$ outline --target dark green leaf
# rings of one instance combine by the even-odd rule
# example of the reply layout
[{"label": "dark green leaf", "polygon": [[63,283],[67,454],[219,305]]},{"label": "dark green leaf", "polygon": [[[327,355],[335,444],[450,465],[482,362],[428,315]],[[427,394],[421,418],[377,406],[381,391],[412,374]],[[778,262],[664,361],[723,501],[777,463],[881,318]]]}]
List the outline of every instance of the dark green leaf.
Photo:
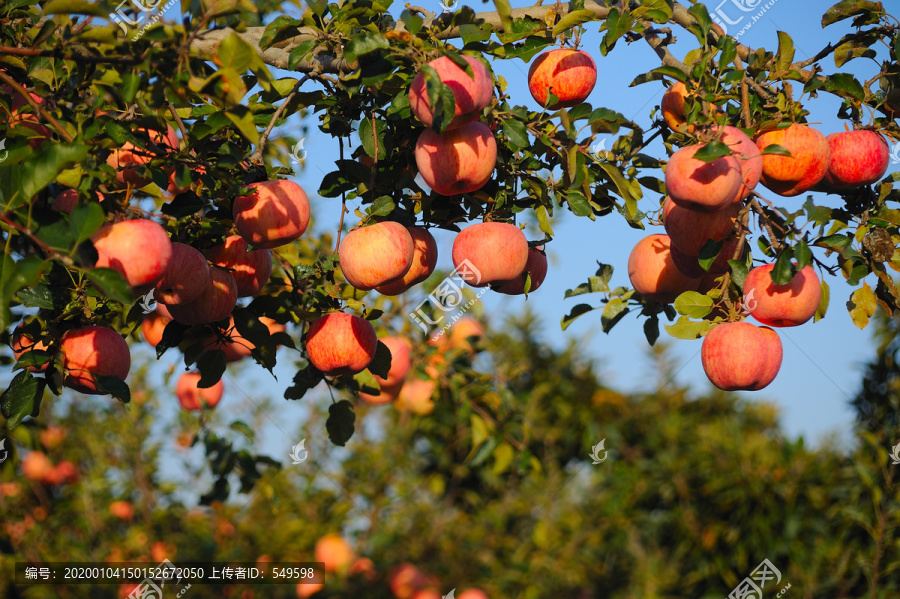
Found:
[{"label": "dark green leaf", "polygon": [[104,375],[92,374],[98,390],[104,393],[108,393],[113,397],[127,404],[131,401],[131,395],[129,387],[123,380],[111,375]]},{"label": "dark green leaf", "polygon": [[657,340],[660,334],[659,326],[660,322],[657,315],[653,315],[653,316],[644,321],[643,328],[644,333],[650,345],[653,346]]},{"label": "dark green leaf", "polygon": [[761,153],[761,155],[777,155],[790,157],[791,155],[789,151],[785,148],[777,144],[771,144],[766,147]]},{"label": "dark green leaf", "polygon": [[306,60],[316,47],[320,43],[318,39],[312,39],[303,42],[296,47],[292,49],[289,55],[288,66],[288,70],[296,70],[301,63]]},{"label": "dark green leaf", "polygon": [[377,198],[367,210],[367,213],[374,216],[386,216],[392,213],[397,208],[392,197],[388,196],[382,196]]},{"label": "dark green leaf", "polygon": [[226,360],[224,352],[220,351],[207,351],[201,355],[197,362],[197,367],[200,372],[201,377],[197,384],[198,388],[210,388],[221,380],[226,368]]},{"label": "dark green leaf", "polygon": [[845,19],[870,12],[879,15],[884,15],[884,9],[881,2],[877,2],[865,0],[842,0],[830,8],[826,12],[823,16],[821,22],[823,28]]},{"label": "dark green leaf", "polygon": [[38,417],[41,402],[46,384],[44,378],[34,378],[29,371],[23,370],[16,374],[9,386],[0,396],[0,413],[7,419],[6,427],[11,430],[20,424],[24,416]]},{"label": "dark green leaf", "polygon": [[603,331],[607,333],[629,312],[629,309],[626,300],[619,298],[613,298],[605,306],[601,315],[601,326]]},{"label": "dark green leaf", "polygon": [[743,288],[746,277],[749,273],[749,270],[746,264],[742,262],[734,260],[728,260],[728,263],[731,268],[731,277],[735,284],[741,289]]},{"label": "dark green leaf", "polygon": [[303,23],[291,17],[280,15],[267,25],[259,42],[259,46],[261,50],[265,50],[269,48],[277,42],[292,36],[296,34],[296,29]]},{"label": "dark green leaf", "polygon": [[346,45],[344,49],[344,59],[349,63],[353,63],[360,57],[377,51],[390,49],[390,43],[383,35],[372,33],[364,33],[364,34],[352,37]]},{"label": "dark green leaf", "polygon": [[569,314],[562,318],[561,325],[562,330],[564,330],[577,318],[595,309],[594,307],[586,304],[578,304],[572,308]]},{"label": "dark green leaf", "polygon": [[793,255],[793,251],[789,248],[787,248],[780,253],[771,272],[771,279],[775,285],[788,285],[796,272],[796,268],[792,261]]},{"label": "dark green leaf", "polygon": [[712,163],[719,158],[731,155],[731,150],[727,145],[722,142],[714,139],[702,147],[694,154],[694,158],[708,163]]},{"label": "dark green leaf", "polygon": [[130,286],[122,274],[115,270],[110,268],[95,268],[95,269],[84,271],[86,276],[103,295],[112,300],[125,304],[130,304],[133,299],[133,293]]},{"label": "dark green leaf", "polygon": [[330,440],[335,444],[343,447],[353,434],[355,422],[355,414],[351,402],[346,400],[342,400],[329,406],[329,416],[326,422],[326,427]]},{"label": "dark green leaf", "polygon": [[292,400],[296,400],[300,399],[310,390],[320,383],[324,377],[323,373],[311,365],[309,365],[305,368],[297,371],[293,379],[293,385],[287,388],[284,394],[285,399]]},{"label": "dark green leaf", "polygon": [[530,146],[527,130],[525,124],[521,121],[514,119],[509,119],[504,121],[502,127],[503,133],[515,149],[521,150]]}]

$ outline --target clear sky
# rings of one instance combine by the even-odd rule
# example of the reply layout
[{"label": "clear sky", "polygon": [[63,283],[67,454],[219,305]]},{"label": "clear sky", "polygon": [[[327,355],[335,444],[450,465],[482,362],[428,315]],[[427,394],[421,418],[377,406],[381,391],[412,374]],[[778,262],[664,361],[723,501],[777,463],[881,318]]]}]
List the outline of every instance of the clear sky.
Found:
[{"label": "clear sky", "polygon": [[[548,246],[551,268],[543,287],[526,301],[540,316],[547,342],[559,346],[576,336],[588,336],[587,350],[601,361],[606,382],[622,390],[642,389],[656,379],[650,375],[642,323],[633,313],[627,316],[607,335],[600,330],[600,311],[583,316],[566,331],[560,331],[559,320],[580,302],[599,305],[600,294],[563,300],[564,291],[588,279],[599,261],[615,266],[612,284],[629,286],[626,264],[631,247],[645,235],[664,230],[632,230],[617,213],[592,221],[558,209],[553,225],[557,237]],[[853,424],[853,414],[847,404],[858,388],[862,364],[873,355],[869,332],[855,328],[844,306],[852,290],[841,277],[828,279],[832,297],[828,316],[818,323],[778,330],[784,346],[784,361],[778,378],[764,391],[742,394],[755,400],[774,402],[780,409],[784,428],[790,436],[803,435],[814,442],[830,432],[846,433]],[[837,40],[849,27],[842,22],[822,31],[819,18],[834,3],[776,1],[770,6],[745,0],[744,6],[757,4],[753,12],[742,12],[731,1],[707,5],[712,13],[719,7],[733,35],[749,24],[738,41],[754,48],[761,46],[774,50],[777,46],[777,30],[787,31],[794,39],[797,61],[811,57],[831,40]],[[664,87],[656,83],[628,87],[636,75],[659,65],[655,54],[643,41],[628,45],[621,41],[607,57],[600,56],[597,24],[591,24],[581,46],[593,55],[598,67],[598,84],[587,101],[593,106],[613,109],[644,126],[650,126],[649,112],[659,103]],[[313,197],[324,173],[331,171],[338,144],[315,128],[315,117],[306,120],[309,127],[304,147],[308,152],[307,165],[296,179]],[[663,330],[660,340],[670,342],[680,368],[677,381],[701,389],[709,385],[699,359],[700,341],[671,340]],[[506,77],[514,103],[538,109],[525,85],[528,65],[519,60],[493,62],[495,74]],[[844,129],[836,117],[839,101],[825,93],[806,105],[812,114],[807,118],[825,134]],[[489,292],[482,299],[488,323],[500,324],[505,315],[521,310],[527,303],[523,297],[503,296]],[[335,230],[339,209],[333,200],[313,198],[316,229]],[[441,268],[452,269],[448,255],[454,234],[437,230]],[[781,198],[759,186],[764,196],[780,206],[796,210],[806,197]],[[696,39],[683,32],[672,51],[679,59],[696,46]],[[840,69],[872,76],[873,62],[854,61]],[[645,190],[644,211],[658,205],[659,197]],[[837,198],[814,193],[817,204],[836,205]],[[662,157],[666,156],[661,142],[650,146],[646,152]],[[837,71],[830,57],[821,62],[828,73]],[[491,5],[470,4],[477,11],[488,10]],[[282,128],[287,133],[300,134],[289,125]],[[755,23],[751,19],[762,10],[766,11]],[[278,387],[282,390],[289,382],[280,380]],[[532,4],[513,1],[513,7]],[[438,0],[430,0],[438,11]]]}]

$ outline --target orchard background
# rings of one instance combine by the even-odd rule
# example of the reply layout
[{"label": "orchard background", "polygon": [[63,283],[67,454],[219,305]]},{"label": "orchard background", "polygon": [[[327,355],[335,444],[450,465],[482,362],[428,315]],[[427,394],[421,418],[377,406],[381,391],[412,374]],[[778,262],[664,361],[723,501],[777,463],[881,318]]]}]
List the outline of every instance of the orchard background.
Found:
[{"label": "orchard background", "polygon": [[[319,596],[413,597],[396,576],[407,563],[418,569],[418,599],[478,588],[491,597],[642,597],[727,595],[765,558],[778,567],[786,596],[891,597],[898,591],[897,488],[890,450],[897,440],[895,255],[898,221],[892,172],[863,189],[784,198],[760,186],[748,238],[756,264],[775,262],[789,279],[792,261],[814,261],[832,296],[825,318],[784,330],[785,361],[772,388],[779,407],[708,388],[697,356],[699,337],[714,317],[700,309],[723,297],[739,301],[742,265],[735,263],[720,292],[665,308],[629,292],[626,261],[634,244],[659,227],[664,160],[693,138],[668,127],[658,108],[664,87],[679,79],[698,91],[687,113],[695,132],[716,117],[752,132],[804,119],[826,134],[862,125],[897,141],[900,33],[880,2],[822,3],[814,21],[807,5],[781,0],[764,13],[778,28],[728,26],[729,39],[709,17],[752,15],[735,4],[704,7],[655,0],[616,5],[459,6],[455,12],[371,3],[184,2],[143,33],[109,22],[112,4],[57,0],[49,3],[9,2],[0,11],[5,157],[0,166],[5,251],[0,278],[0,314],[8,344],[18,323],[50,349],[6,357],[0,501],[0,584],[8,597],[125,596],[129,587],[17,586],[11,582],[14,561],[313,561],[321,538],[340,533],[356,555],[336,561]],[[143,299],[117,271],[98,268],[91,238],[105,222],[153,218],[177,241],[207,250],[234,232],[232,204],[252,182],[281,177],[297,180],[312,200],[311,226],[296,241],[276,248],[269,284],[233,312],[237,330],[257,350],[226,368],[223,355],[199,342],[211,325],[171,326],[155,351],[142,340]],[[414,75],[435,56],[459,51],[486,59],[493,72],[494,98],[481,116],[498,142],[498,167],[482,190],[449,199],[417,184],[413,148],[423,128],[404,101]],[[451,326],[445,342],[432,344],[408,315],[447,276],[455,230],[477,221],[514,219],[551,257],[548,279],[527,298],[481,294],[466,316],[480,318],[485,332],[466,338],[468,319]],[[357,395],[376,380],[367,374],[323,378],[305,359],[306,324],[339,309],[371,319],[380,337],[400,336],[412,341],[411,381],[430,390],[425,400],[370,406]],[[336,265],[336,240],[365,218],[433,226],[440,256],[436,274],[398,298],[352,290]],[[59,345],[64,332],[91,324],[126,334],[132,360],[125,382],[103,379],[106,395],[89,397],[65,388]],[[585,105],[544,111],[526,93],[527,65],[560,35],[595,58],[600,81]],[[816,405],[824,394],[843,402],[844,443],[812,447],[781,428],[778,412]],[[200,369],[205,386],[224,380],[222,404],[199,412],[177,409],[174,387],[184,368]],[[129,185],[107,161],[130,142],[154,158],[130,173],[147,178],[148,186]],[[190,596],[297,596],[304,586],[193,587]],[[178,131],[178,151],[162,152],[140,130],[166,130]],[[68,188],[78,195],[70,212],[52,204]],[[288,452],[303,438],[308,459],[293,465]],[[270,336],[259,315],[286,325],[286,334]],[[607,459],[594,465],[589,455],[603,438]],[[441,85],[431,82],[432,99],[447,99]],[[386,372],[383,349],[370,369]],[[808,27],[793,33],[797,14]]]}]

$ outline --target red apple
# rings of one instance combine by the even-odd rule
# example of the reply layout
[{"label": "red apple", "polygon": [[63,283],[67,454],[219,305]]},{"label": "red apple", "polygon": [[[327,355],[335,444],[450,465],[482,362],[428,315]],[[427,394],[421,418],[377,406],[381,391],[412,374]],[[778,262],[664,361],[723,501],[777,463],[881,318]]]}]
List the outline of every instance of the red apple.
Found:
[{"label": "red apple", "polygon": [[751,270],[745,280],[743,291],[745,308],[759,322],[766,325],[778,327],[797,326],[805,323],[813,317],[820,303],[821,289],[819,278],[811,266],[807,266],[796,273],[788,285],[775,285],[770,277],[775,264],[768,264]]},{"label": "red apple", "polygon": [[64,356],[63,361],[65,372],[64,385],[82,393],[94,395],[101,395],[107,393],[99,390],[94,375],[113,376],[123,380],[127,377],[131,363],[129,346],[118,332],[102,326],[87,326],[81,328],[70,330],[63,334],[60,346]]},{"label": "red apple", "polygon": [[479,589],[469,589],[463,592],[455,599],[489,599],[487,594],[483,591]]},{"label": "red apple", "polygon": [[716,210],[724,207],[733,202],[741,189],[742,177],[740,165],[734,156],[724,156],[708,163],[693,157],[702,146],[695,145],[685,147],[675,152],[670,158],[665,170],[665,180],[667,192],[674,202],[699,210]]},{"label": "red apple", "polygon": [[528,74],[528,85],[532,96],[542,108],[547,104],[549,91],[558,97],[559,101],[547,108],[554,110],[564,107],[571,107],[582,103],[594,88],[597,77],[597,67],[592,57],[586,51],[567,48],[559,48],[543,52],[531,64]]},{"label": "red apple", "polygon": [[58,426],[54,426],[50,425],[40,433],[40,441],[43,446],[48,449],[53,449],[60,445],[67,436],[66,429]]},{"label": "red apple", "polygon": [[755,142],[742,131],[735,127],[727,125],[722,128],[720,141],[726,145],[732,150],[732,154],[737,160],[741,169],[742,183],[734,202],[739,202],[747,198],[760,181],[763,165],[763,159]]},{"label": "red apple", "polygon": [[517,277],[512,280],[493,287],[493,291],[509,295],[520,295],[525,293],[525,286],[528,275],[531,277],[531,281],[529,293],[536,291],[542,284],[546,276],[548,269],[548,259],[542,248],[535,247],[528,250],[528,257],[524,271]]},{"label": "red apple", "polygon": [[408,411],[418,415],[426,415],[432,412],[435,406],[434,402],[431,399],[437,388],[436,381],[413,378],[408,380],[403,384],[395,404],[396,408],[402,411]]},{"label": "red apple", "polygon": [[[681,125],[686,122],[686,116],[684,106],[685,100],[688,94],[685,84],[677,80],[663,95],[661,102],[661,111],[664,119],[671,129],[677,131]],[[693,132],[693,125],[691,125],[688,132]]]},{"label": "red apple", "polygon": [[129,521],[134,517],[134,507],[130,502],[124,501],[114,501],[109,506],[109,511],[113,516],[122,520]]},{"label": "red apple", "polygon": [[890,149],[883,136],[873,130],[856,130],[834,133],[826,137],[831,153],[831,160],[824,179],[836,189],[848,189],[872,184],[880,180],[886,172],[891,159]]},{"label": "red apple", "polygon": [[671,244],[668,235],[654,234],[640,240],[633,249],[628,259],[628,272],[632,287],[646,299],[662,303],[670,303],[684,291],[697,290],[701,280],[683,274],[676,266],[671,255]]},{"label": "red apple", "polygon": [[438,255],[438,249],[435,239],[427,229],[420,227],[406,227],[414,243],[414,252],[411,266],[408,272],[400,278],[374,288],[383,295],[394,296],[399,295],[413,286],[426,280],[432,273],[436,266]]},{"label": "red apple", "polygon": [[[25,354],[34,350],[43,351],[48,351],[48,346],[43,340],[39,339],[35,341],[30,334],[21,332],[22,323],[16,327],[13,333],[11,341],[11,345],[16,361]],[[31,372],[45,372],[51,363],[49,361],[39,366],[29,366],[27,369]]]},{"label": "red apple", "polygon": [[406,338],[396,337],[387,337],[380,340],[388,347],[392,357],[391,365],[387,377],[375,376],[379,383],[381,388],[380,394],[376,395],[361,393],[360,397],[365,401],[372,404],[384,404],[394,400],[399,392],[412,366],[410,342]]},{"label": "red apple", "polygon": [[792,156],[785,156],[773,154],[762,155],[763,169],[761,177],[762,184],[773,192],[783,196],[796,196],[810,189],[822,179],[828,170],[831,160],[831,151],[828,142],[820,132],[803,124],[793,124],[786,128],[769,131],[758,136],[756,142],[759,149],[763,151],[771,145],[778,145],[789,151]]},{"label": "red apple", "polygon": [[137,129],[136,134],[143,137],[147,137],[162,151],[161,155],[151,148],[139,148],[130,142],[125,142],[121,148],[113,151],[107,158],[106,163],[116,170],[116,180],[119,185],[131,184],[137,187],[143,187],[150,183],[151,179],[140,176],[135,167],[147,164],[152,160],[161,157],[170,152],[176,151],[180,145],[176,132],[171,126],[167,124],[167,130],[165,135],[158,131],[141,128]]},{"label": "red apple", "polygon": [[256,182],[248,186],[253,189],[251,194],[236,198],[233,207],[233,218],[238,232],[245,241],[256,249],[272,249],[289,243],[299,238],[306,231],[310,218],[310,208],[308,199],[303,189],[296,183],[286,180]]},{"label": "red apple", "polygon": [[443,599],[441,593],[434,589],[429,588],[418,591],[414,594],[412,599]]},{"label": "red apple", "polygon": [[347,374],[355,374],[365,369],[374,357],[377,346],[377,337],[374,328],[370,322],[357,316],[338,312],[324,315],[311,324],[306,340],[306,348],[309,360],[314,366],[328,376]]},{"label": "red apple", "polygon": [[354,550],[347,541],[337,534],[331,533],[320,538],[316,543],[314,553],[316,562],[322,562],[324,569],[328,572],[337,572],[346,573],[356,556]]},{"label": "red apple", "polygon": [[147,219],[137,219],[124,221],[101,227],[91,238],[98,253],[97,268],[111,268],[120,272],[132,288],[139,292],[153,287],[164,275],[172,255],[172,244],[164,228],[155,222]]},{"label": "red apple", "polygon": [[210,408],[214,408],[220,401],[223,395],[224,387],[223,382],[220,380],[211,387],[207,388],[199,388],[198,384],[201,378],[200,373],[190,372],[183,373],[177,382],[175,393],[182,408],[188,411],[199,410],[204,406]]},{"label": "red apple", "polygon": [[415,593],[428,584],[428,579],[422,571],[411,563],[402,563],[391,570],[389,574],[389,586],[396,599],[411,599]]},{"label": "red apple", "polygon": [[171,246],[171,257],[162,278],[156,285],[154,296],[156,300],[168,305],[176,305],[188,303],[196,299],[209,286],[210,270],[206,259],[200,251],[190,245],[174,242]]},{"label": "red apple", "polygon": [[472,225],[460,232],[455,238],[452,250],[452,260],[459,276],[470,285],[476,287],[483,287],[493,284],[500,284],[515,279],[525,270],[529,255],[527,239],[522,231],[515,225],[497,222],[486,222]]},{"label": "red apple", "polygon": [[[728,260],[733,258],[738,247],[739,239],[732,239],[725,242],[712,264],[710,265],[708,270],[704,270],[699,262],[699,256],[690,255],[683,252],[674,246],[670,247],[671,258],[676,267],[684,274],[689,277],[698,279],[710,277],[714,278],[719,275],[725,272],[729,269]],[[700,288],[704,285],[702,282]],[[705,284],[709,283],[708,279]]]},{"label": "red apple", "polygon": [[[454,96],[455,106],[454,116],[446,130],[456,129],[479,118],[483,109],[490,103],[493,96],[492,81],[490,74],[482,62],[473,57],[463,56],[464,60],[471,66],[474,76],[469,75],[448,57],[442,56],[430,62],[429,66],[434,68],[442,82],[449,87]],[[429,127],[433,124],[433,111],[430,104],[424,72],[420,71],[414,78],[409,91],[409,101],[412,112],[422,123]]]},{"label": "red apple", "polygon": [[[167,325],[172,319],[168,316],[168,312],[162,304],[157,304],[157,309],[150,314],[144,316],[141,325],[141,331],[145,341],[152,347],[156,347],[161,340],[165,329]],[[165,310],[165,315],[160,309]]]},{"label": "red apple", "polygon": [[342,240],[339,251],[339,261],[343,275],[352,286],[361,290],[367,290],[396,281],[408,273],[413,263],[414,253],[414,241],[406,227],[396,222],[387,221],[352,230]]},{"label": "red apple", "polygon": [[187,303],[167,306],[172,318],[182,324],[188,325],[212,323],[228,318],[231,314],[236,304],[237,298],[237,286],[231,273],[221,268],[213,267],[210,270],[210,280],[206,287],[196,299]]},{"label": "red apple", "polygon": [[[452,348],[461,349],[472,352],[474,347],[478,346],[481,341],[486,335],[485,328],[479,321],[472,317],[468,316],[464,316],[454,323],[449,332],[448,344]],[[470,340],[475,337],[474,341]]]},{"label": "red apple", "polygon": [[235,279],[238,291],[238,297],[250,297],[256,295],[259,291],[268,281],[272,271],[272,260],[270,250],[265,249],[248,251],[249,246],[243,238],[235,235],[227,237],[222,245],[216,246],[205,251],[206,256],[212,263],[230,270]]},{"label": "red apple", "polygon": [[45,482],[51,474],[53,470],[53,466],[49,458],[43,452],[35,451],[30,451],[22,460],[22,466],[24,477],[37,482]]},{"label": "red apple", "polygon": [[45,480],[48,484],[58,485],[77,482],[79,477],[78,472],[75,466],[71,461],[63,460],[59,462],[47,476]]},{"label": "red apple", "polygon": [[56,196],[51,205],[51,209],[60,212],[71,213],[72,209],[77,205],[79,199],[78,192],[73,189],[67,189]]},{"label": "red apple", "polygon": [[305,599],[314,595],[320,591],[325,586],[321,583],[299,582],[296,587],[296,591],[298,599]]},{"label": "red apple", "polygon": [[778,373],[782,360],[782,345],[776,332],[767,327],[759,327],[743,321],[715,325],[706,335],[702,344],[701,355],[704,371],[711,382],[718,388],[726,391],[743,390],[759,390],[770,384]]},{"label": "red apple", "polygon": [[439,134],[432,129],[425,129],[420,135],[416,144],[415,155],[418,170],[427,185],[438,194],[448,196],[473,192],[485,185],[490,178],[496,164],[497,152],[496,141],[487,126],[480,122],[472,122],[454,130]]},{"label": "red apple", "polygon": [[666,198],[663,207],[663,220],[666,231],[671,240],[671,244],[686,254],[696,256],[708,240],[718,241],[726,237],[732,232],[740,208],[740,204],[730,204],[719,210],[711,212],[701,211],[675,203],[670,198]]}]

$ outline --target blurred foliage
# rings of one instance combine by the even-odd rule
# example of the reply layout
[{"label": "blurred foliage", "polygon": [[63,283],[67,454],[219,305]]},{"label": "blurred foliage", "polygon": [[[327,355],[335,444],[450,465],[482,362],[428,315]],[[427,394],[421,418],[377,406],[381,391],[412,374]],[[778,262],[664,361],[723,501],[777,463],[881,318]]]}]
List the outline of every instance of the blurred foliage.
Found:
[{"label": "blurred foliage", "polygon": [[[663,342],[649,350],[647,390],[624,392],[602,384],[602,367],[586,358],[578,343],[555,351],[540,337],[541,320],[528,312],[488,335],[473,349],[461,342],[443,352],[433,413],[425,416],[355,401],[366,422],[343,450],[328,445],[322,425],[330,401],[316,401],[303,431],[285,433],[308,440],[309,460],[292,466],[279,454],[252,490],[201,507],[195,504],[215,476],[220,454],[209,454],[210,447],[228,446],[251,457],[262,442],[229,420],[229,402],[200,418],[180,412],[176,422],[161,416],[175,399],[142,368],[132,387],[140,388],[128,413],[95,397],[59,404],[51,417],[29,422],[8,433],[13,452],[2,467],[0,561],[5,597],[115,597],[117,590],[109,587],[12,587],[13,561],[117,561],[169,559],[178,562],[239,560],[312,561],[315,541],[326,533],[343,532],[359,553],[375,561],[375,577],[329,575],[322,597],[391,597],[386,578],[392,567],[408,561],[435,577],[438,591],[480,586],[492,597],[723,597],[765,558],[779,569],[792,597],[889,598],[900,592],[900,546],[895,534],[900,495],[884,437],[861,429],[852,447],[826,443],[817,449],[782,435],[774,405],[740,400],[730,393],[690,391],[674,381],[678,367]],[[81,476],[75,484],[47,485],[20,476],[20,463],[27,450],[45,451],[53,462],[72,460]],[[188,591],[195,597],[293,597],[293,586],[235,587],[228,591],[196,584]],[[108,512],[113,500],[127,500],[136,507],[132,522],[121,521]],[[417,347],[414,376],[423,376],[435,348]],[[66,438],[56,447],[41,444],[47,426],[63,428]],[[173,445],[186,456],[210,460],[160,461],[164,447]],[[588,453],[603,438],[608,458],[593,466]],[[237,483],[237,470],[226,477]]]}]

